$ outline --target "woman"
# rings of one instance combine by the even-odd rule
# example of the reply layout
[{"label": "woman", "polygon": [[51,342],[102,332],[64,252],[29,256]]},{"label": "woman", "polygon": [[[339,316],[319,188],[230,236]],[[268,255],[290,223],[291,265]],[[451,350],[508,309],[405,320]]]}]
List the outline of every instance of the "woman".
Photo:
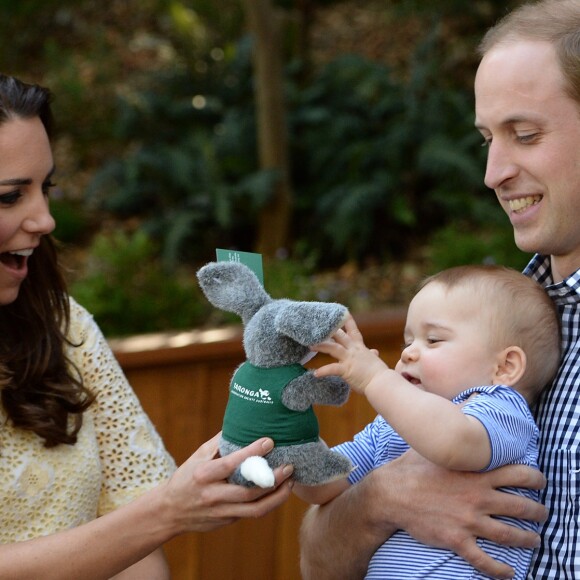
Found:
[{"label": "woman", "polygon": [[217,437],[203,445],[178,470],[128,384],[92,317],[67,294],[50,234],[56,225],[49,211],[49,194],[55,169],[49,138],[52,128],[49,91],[0,74],[0,532],[0,578],[114,578],[147,580],[170,578],[161,545],[182,532],[212,530],[243,517],[259,517],[282,503],[290,494],[290,483],[281,484],[291,473],[290,467],[278,471],[274,490],[249,489],[227,484],[224,479],[248,456],[266,454],[272,447],[272,441],[265,438],[226,458],[216,458]]}]

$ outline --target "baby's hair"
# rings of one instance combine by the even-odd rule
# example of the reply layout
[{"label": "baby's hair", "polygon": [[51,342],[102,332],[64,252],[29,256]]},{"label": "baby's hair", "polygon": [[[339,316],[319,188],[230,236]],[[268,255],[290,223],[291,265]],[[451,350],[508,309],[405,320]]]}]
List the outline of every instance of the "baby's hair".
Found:
[{"label": "baby's hair", "polygon": [[509,346],[518,346],[525,352],[527,361],[525,373],[517,385],[530,394],[532,399],[552,380],[559,366],[561,353],[560,346],[560,320],[556,306],[541,286],[535,281],[515,269],[494,265],[467,265],[447,269],[427,278],[421,283],[419,290],[432,283],[438,283],[450,290],[461,287],[466,288],[472,293],[474,308],[478,309],[484,321],[489,321],[491,334],[500,350]]}]

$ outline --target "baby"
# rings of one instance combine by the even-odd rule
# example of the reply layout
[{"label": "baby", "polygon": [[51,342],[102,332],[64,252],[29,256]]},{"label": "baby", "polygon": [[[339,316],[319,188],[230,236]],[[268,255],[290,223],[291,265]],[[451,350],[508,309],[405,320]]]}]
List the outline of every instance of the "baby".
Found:
[{"label": "baby", "polygon": [[[432,462],[448,469],[478,471],[491,470],[508,463],[520,463],[537,467],[538,430],[530,410],[542,390],[552,379],[559,365],[560,353],[559,317],[552,301],[537,283],[517,271],[502,267],[480,265],[453,268],[427,278],[409,305],[404,335],[404,349],[393,371],[373,351],[368,349],[352,317],[331,339],[316,346],[315,350],[331,355],[337,361],[317,369],[317,376],[338,375],[344,378],[357,393],[364,395],[380,415],[351,441],[334,447],[357,466],[348,478],[315,487],[295,486],[295,493],[309,503],[322,504],[328,502],[379,465],[393,460],[411,447]],[[376,551],[369,565],[367,578],[402,580],[406,578],[485,578],[454,553],[422,544],[400,529]],[[481,545],[491,556],[512,566],[518,579],[525,579],[532,554],[531,550],[504,547],[482,540]],[[522,520],[510,520],[512,524],[527,529],[534,529],[535,523]],[[538,499],[537,490],[513,489],[515,493]]]}]

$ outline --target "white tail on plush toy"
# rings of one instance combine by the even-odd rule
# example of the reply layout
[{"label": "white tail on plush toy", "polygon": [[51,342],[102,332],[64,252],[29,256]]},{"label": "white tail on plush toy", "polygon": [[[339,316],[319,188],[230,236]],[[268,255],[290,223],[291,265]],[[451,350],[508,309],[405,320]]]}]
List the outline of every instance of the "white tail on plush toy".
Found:
[{"label": "white tail on plush toy", "polygon": [[240,473],[245,479],[252,482],[260,487],[265,488],[273,487],[275,482],[275,477],[273,471],[268,464],[267,460],[261,456],[253,456],[246,459],[240,466]]}]

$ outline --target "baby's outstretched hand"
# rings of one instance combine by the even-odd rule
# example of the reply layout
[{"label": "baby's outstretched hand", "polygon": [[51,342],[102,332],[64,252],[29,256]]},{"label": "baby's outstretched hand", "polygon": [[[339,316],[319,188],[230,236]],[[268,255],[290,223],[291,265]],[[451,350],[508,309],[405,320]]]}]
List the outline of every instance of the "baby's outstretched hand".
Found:
[{"label": "baby's outstretched hand", "polygon": [[333,375],[338,375],[348,382],[352,389],[363,395],[366,388],[375,375],[388,367],[378,356],[378,352],[367,348],[364,343],[363,337],[350,313],[346,318],[343,328],[339,330],[329,339],[311,347],[312,350],[330,355],[337,361],[321,367],[314,372],[317,377],[323,377]]}]

